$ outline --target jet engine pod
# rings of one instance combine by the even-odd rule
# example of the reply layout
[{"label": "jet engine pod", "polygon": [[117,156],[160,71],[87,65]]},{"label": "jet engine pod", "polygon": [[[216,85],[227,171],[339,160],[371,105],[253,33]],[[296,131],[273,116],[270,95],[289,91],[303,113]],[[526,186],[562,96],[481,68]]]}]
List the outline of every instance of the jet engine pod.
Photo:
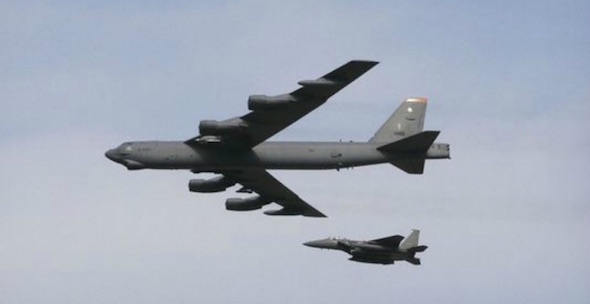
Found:
[{"label": "jet engine pod", "polygon": [[226,190],[229,187],[233,186],[236,183],[223,176],[220,176],[209,179],[193,179],[189,181],[189,191],[193,192],[208,193],[218,192]]},{"label": "jet engine pod", "polygon": [[228,198],[225,204],[227,210],[234,211],[248,211],[255,210],[259,209],[270,202],[260,196],[256,196],[244,199],[240,198]]},{"label": "jet engine pod", "polygon": [[222,121],[208,120],[204,120],[199,123],[199,131],[201,135],[217,135],[232,134],[239,133],[243,131],[247,128],[247,124],[239,119],[234,120]]},{"label": "jet engine pod", "polygon": [[253,111],[256,110],[268,110],[281,109],[287,107],[288,105],[297,101],[296,98],[291,95],[287,94],[275,96],[259,95],[250,95],[248,99],[248,109]]}]

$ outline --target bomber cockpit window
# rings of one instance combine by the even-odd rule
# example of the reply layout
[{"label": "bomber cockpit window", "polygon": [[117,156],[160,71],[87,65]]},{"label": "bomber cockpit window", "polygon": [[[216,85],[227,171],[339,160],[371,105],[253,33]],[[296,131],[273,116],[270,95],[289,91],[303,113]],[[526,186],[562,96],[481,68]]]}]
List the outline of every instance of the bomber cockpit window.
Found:
[{"label": "bomber cockpit window", "polygon": [[126,155],[132,152],[133,148],[131,143],[123,143],[118,149],[121,154],[122,155]]}]

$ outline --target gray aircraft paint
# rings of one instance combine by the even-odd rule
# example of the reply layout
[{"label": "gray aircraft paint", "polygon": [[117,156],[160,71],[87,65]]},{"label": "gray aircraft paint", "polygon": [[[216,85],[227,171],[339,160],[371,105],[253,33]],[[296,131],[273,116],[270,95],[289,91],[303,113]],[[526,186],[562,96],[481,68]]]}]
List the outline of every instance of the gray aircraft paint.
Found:
[{"label": "gray aircraft paint", "polygon": [[210,172],[222,174],[225,178],[214,178],[207,180],[194,179],[189,182],[189,189],[194,192],[218,192],[238,183],[245,186],[238,191],[249,193],[256,192],[260,196],[243,199],[227,199],[225,209],[237,211],[254,210],[272,202],[282,205],[284,209],[264,212],[269,215],[300,215],[316,217],[326,217],[267,173],[266,169],[310,170],[337,169],[386,163],[390,163],[411,174],[423,174],[424,159],[439,159],[450,158],[449,144],[433,143],[440,131],[423,131],[424,120],[427,102],[426,98],[409,98],[404,101],[368,142],[265,142],[271,137],[321,105],[329,98],[377,64],[376,62],[356,60],[348,63],[317,79],[300,81],[302,87],[290,93],[275,96],[251,95],[248,100],[249,114],[222,121],[202,120],[199,125],[200,135],[185,141],[155,141],[127,142],[106,152],[106,157],[132,170],[147,169],[166,169],[190,170],[195,173]]},{"label": "gray aircraft paint", "polygon": [[415,265],[421,265],[420,259],[415,257],[415,253],[425,251],[428,246],[419,245],[419,230],[413,230],[411,234],[405,238],[403,236],[397,235],[379,239],[367,241],[350,240],[343,238],[329,238],[306,242],[303,245],[310,247],[323,249],[340,250],[346,252],[352,256],[349,260],[358,262],[378,264],[394,264],[395,261],[406,261]]}]

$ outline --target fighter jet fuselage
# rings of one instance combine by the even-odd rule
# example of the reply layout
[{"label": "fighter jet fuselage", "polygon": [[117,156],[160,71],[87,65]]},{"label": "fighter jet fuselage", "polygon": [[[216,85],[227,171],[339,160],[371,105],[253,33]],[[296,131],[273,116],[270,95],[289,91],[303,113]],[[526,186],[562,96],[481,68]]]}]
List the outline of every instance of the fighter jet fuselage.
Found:
[{"label": "fighter jet fuselage", "polygon": [[364,241],[350,240],[342,238],[328,238],[304,243],[305,246],[323,249],[341,250],[351,255],[349,260],[358,262],[378,264],[394,264],[395,261],[406,261],[415,265],[420,265],[420,259],[415,257],[416,253],[425,251],[428,246],[418,245],[419,237],[419,230],[413,230],[411,234],[406,238],[402,236],[398,235],[370,241]]}]

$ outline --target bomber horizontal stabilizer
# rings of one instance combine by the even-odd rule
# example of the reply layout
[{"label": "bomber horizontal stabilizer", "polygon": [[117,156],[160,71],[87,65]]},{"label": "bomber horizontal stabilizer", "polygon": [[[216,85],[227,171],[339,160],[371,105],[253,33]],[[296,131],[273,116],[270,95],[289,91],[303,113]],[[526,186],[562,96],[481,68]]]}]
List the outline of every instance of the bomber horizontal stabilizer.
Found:
[{"label": "bomber horizontal stabilizer", "polygon": [[423,153],[427,151],[433,143],[441,131],[426,131],[410,136],[409,136],[394,142],[386,144],[377,148],[380,151],[384,152],[401,153],[414,152]]},{"label": "bomber horizontal stabilizer", "polygon": [[406,159],[404,160],[398,160],[390,162],[393,165],[409,174],[423,174],[424,170],[425,160],[423,159]]}]

